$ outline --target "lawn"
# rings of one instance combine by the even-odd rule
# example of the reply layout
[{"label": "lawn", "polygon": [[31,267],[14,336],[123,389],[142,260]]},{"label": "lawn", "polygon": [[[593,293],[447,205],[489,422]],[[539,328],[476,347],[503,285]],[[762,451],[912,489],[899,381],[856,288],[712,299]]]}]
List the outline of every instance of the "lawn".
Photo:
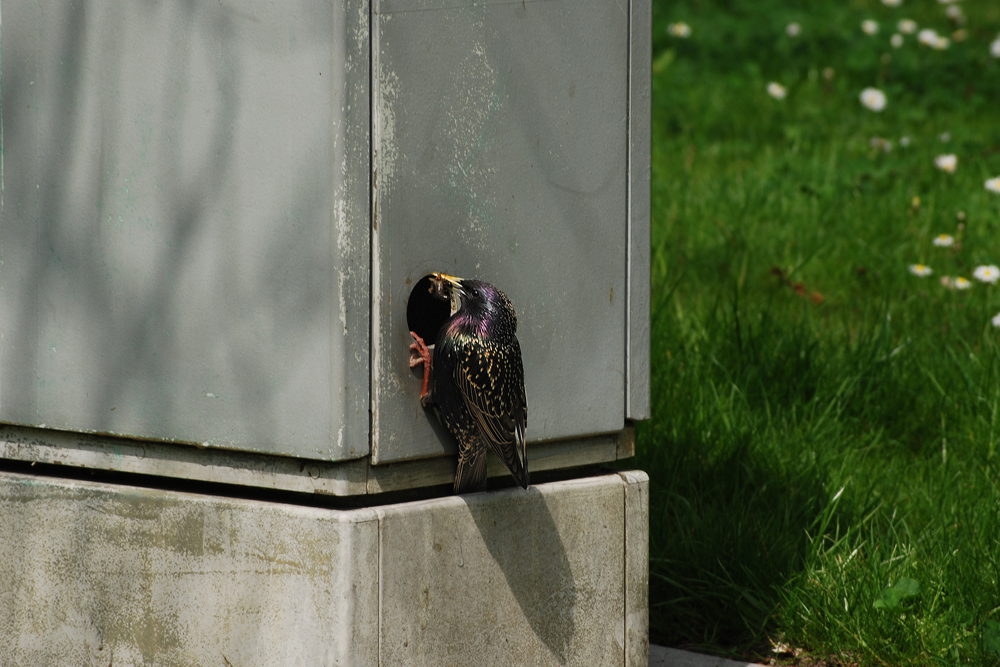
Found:
[{"label": "lawn", "polygon": [[[994,283],[1000,258],[1000,195],[986,186],[1000,171],[1000,59],[990,53],[1000,31],[1000,2],[985,0],[946,4],[935,0],[807,2],[705,0],[654,3],[652,105],[652,419],[639,427],[637,464],[651,476],[651,637],[657,643],[724,654],[869,665],[1000,665],[1000,318],[1000,283]],[[885,108],[872,111],[860,99],[866,87],[884,92]],[[902,18],[938,35],[899,32]],[[862,29],[865,20],[878,23],[875,35]]]}]

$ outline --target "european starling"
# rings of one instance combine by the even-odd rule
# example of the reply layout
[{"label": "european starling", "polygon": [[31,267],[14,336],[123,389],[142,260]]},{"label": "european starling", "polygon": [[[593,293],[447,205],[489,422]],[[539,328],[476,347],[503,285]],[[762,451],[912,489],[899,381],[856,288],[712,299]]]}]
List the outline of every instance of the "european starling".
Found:
[{"label": "european starling", "polygon": [[425,407],[435,406],[440,419],[458,441],[458,464],[453,492],[461,493],[486,490],[487,452],[489,448],[507,465],[516,481],[526,489],[529,483],[525,439],[527,412],[521,351],[516,336],[516,314],[510,301],[499,289],[485,282],[458,278],[435,272],[431,277],[431,294],[451,303],[451,314],[439,331],[433,353],[433,369],[430,349],[414,331],[410,367],[424,364],[424,374],[421,401]]}]

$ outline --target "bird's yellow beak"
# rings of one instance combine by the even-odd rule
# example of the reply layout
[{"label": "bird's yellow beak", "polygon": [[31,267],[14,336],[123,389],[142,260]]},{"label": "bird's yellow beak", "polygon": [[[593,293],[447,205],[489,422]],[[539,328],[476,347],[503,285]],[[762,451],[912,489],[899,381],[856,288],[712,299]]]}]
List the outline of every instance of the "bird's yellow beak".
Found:
[{"label": "bird's yellow beak", "polygon": [[442,273],[432,273],[431,275],[433,276],[432,280],[437,281],[446,281],[452,285],[459,286],[463,279],[461,278]]}]

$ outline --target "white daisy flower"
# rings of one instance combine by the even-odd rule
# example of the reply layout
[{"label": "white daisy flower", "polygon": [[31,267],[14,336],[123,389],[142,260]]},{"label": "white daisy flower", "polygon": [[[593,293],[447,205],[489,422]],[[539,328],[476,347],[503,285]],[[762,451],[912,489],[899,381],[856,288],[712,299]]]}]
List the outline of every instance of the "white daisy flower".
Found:
[{"label": "white daisy flower", "polygon": [[933,239],[933,245],[940,247],[951,247],[954,243],[954,239],[951,235],[947,234],[941,234]]},{"label": "white daisy flower", "polygon": [[911,142],[911,138],[908,136],[904,136],[900,138],[899,142],[900,146],[905,148],[909,146]]},{"label": "white daisy flower", "polygon": [[668,33],[676,37],[683,38],[688,38],[691,34],[691,29],[689,25],[683,22],[676,22],[668,26]]},{"label": "white daisy flower", "polygon": [[985,188],[990,191],[995,193],[1000,194],[1000,176],[990,179],[985,182]]},{"label": "white daisy flower", "polygon": [[933,47],[939,38],[938,34],[932,29],[927,28],[919,31],[917,39],[920,44],[927,46]]},{"label": "white daisy flower", "polygon": [[880,112],[885,108],[887,101],[885,93],[878,89],[869,87],[863,90],[860,96],[861,103],[867,108],[873,111]]},{"label": "white daisy flower", "polygon": [[933,273],[932,269],[928,266],[921,264],[913,264],[908,267],[910,272],[915,275],[919,277],[925,277]]},{"label": "white daisy flower", "polygon": [[947,49],[950,45],[950,40],[946,37],[938,36],[934,43],[930,46],[936,50],[943,50]]},{"label": "white daisy flower", "polygon": [[1000,328],[1000,314],[997,314],[997,315],[993,317],[991,321],[993,326],[999,328]]},{"label": "white daisy flower", "polygon": [[939,281],[945,288],[955,290],[965,290],[972,287],[972,282],[963,277],[942,276]]},{"label": "white daisy flower", "polygon": [[957,156],[954,154],[942,154],[935,157],[934,162],[937,168],[950,174],[955,172],[957,168]]},{"label": "white daisy flower", "polygon": [[951,136],[950,132],[945,132],[941,134],[938,136],[940,142],[946,143],[950,141],[951,140]]},{"label": "white daisy flower", "polygon": [[889,7],[897,7],[902,4],[902,0],[881,0],[883,4]]},{"label": "white daisy flower", "polygon": [[787,94],[787,89],[779,83],[771,82],[767,86],[767,91],[769,95],[776,99],[781,100],[785,98]]},{"label": "white daisy flower", "polygon": [[904,41],[903,36],[897,33],[892,35],[890,39],[890,43],[893,48],[899,48],[903,45]]},{"label": "white daisy flower", "polygon": [[994,265],[982,265],[984,266],[979,266],[974,270],[973,274],[976,279],[982,282],[994,284],[1000,279],[1000,268]]},{"label": "white daisy flower", "polygon": [[965,16],[960,6],[954,5],[950,6],[946,9],[946,16],[953,21],[958,24],[962,24],[965,20]]},{"label": "white daisy flower", "polygon": [[897,24],[897,28],[900,33],[907,34],[912,34],[916,33],[918,27],[916,22],[910,19],[901,19]]},{"label": "white daisy flower", "polygon": [[791,22],[786,26],[785,31],[788,36],[793,38],[798,37],[801,33],[801,25],[796,22]]},{"label": "white daisy flower", "polygon": [[879,29],[879,25],[876,21],[869,19],[862,21],[861,27],[863,32],[868,35],[874,35],[878,33]]},{"label": "white daisy flower", "polygon": [[992,57],[996,58],[1000,58],[1000,35],[990,44],[990,53]]}]

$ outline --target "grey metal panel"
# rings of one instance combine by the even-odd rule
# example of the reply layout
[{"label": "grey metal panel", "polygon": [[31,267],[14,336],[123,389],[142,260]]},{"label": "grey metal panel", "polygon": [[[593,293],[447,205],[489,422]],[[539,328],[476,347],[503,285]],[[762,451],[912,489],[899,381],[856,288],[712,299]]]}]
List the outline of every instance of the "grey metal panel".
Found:
[{"label": "grey metal panel", "polygon": [[368,460],[364,458],[337,462],[298,459],[245,452],[177,446],[173,444],[9,425],[0,425],[0,458],[137,474],[318,494],[343,496],[367,493]]},{"label": "grey metal panel", "polygon": [[3,195],[0,216],[0,421],[80,431],[104,432],[322,459],[356,458],[368,452],[369,67],[367,3],[357,0],[284,3],[250,0],[238,3],[8,0],[3,3],[2,76]]},{"label": "grey metal panel", "polygon": [[[601,464],[627,457],[621,455],[624,442],[630,437],[627,431],[614,434],[605,434],[533,444],[530,455],[531,475],[544,471]],[[368,470],[367,493],[374,494],[438,485],[450,487],[455,477],[457,458],[452,456],[405,461],[381,465],[371,465]],[[509,478],[510,472],[504,463],[491,452],[488,456],[488,477]]]},{"label": "grey metal panel", "polygon": [[449,449],[418,403],[419,384],[409,368],[405,303],[415,281],[432,270],[492,281],[508,294],[517,310],[529,408],[528,439],[534,441],[621,430],[624,421],[627,213],[629,19],[626,6],[609,0],[496,3],[441,1],[377,0],[373,6],[373,145],[375,164],[373,238],[373,463],[432,456]]},{"label": "grey metal panel", "polygon": [[629,122],[629,248],[628,317],[626,415],[629,419],[648,419],[651,413],[650,400],[650,248],[650,209],[651,71],[651,0],[632,0],[630,6]]},{"label": "grey metal panel", "polygon": [[[456,458],[452,456],[398,462],[393,464],[373,466],[368,458],[331,462],[223,450],[199,449],[156,442],[0,424],[0,458],[137,474],[336,496],[374,494],[438,485],[450,487],[455,477]],[[634,455],[634,433],[627,429],[622,432],[534,444],[531,455],[531,472],[535,472],[604,463]],[[491,453],[488,465],[489,477],[510,476],[506,466]]]}]

